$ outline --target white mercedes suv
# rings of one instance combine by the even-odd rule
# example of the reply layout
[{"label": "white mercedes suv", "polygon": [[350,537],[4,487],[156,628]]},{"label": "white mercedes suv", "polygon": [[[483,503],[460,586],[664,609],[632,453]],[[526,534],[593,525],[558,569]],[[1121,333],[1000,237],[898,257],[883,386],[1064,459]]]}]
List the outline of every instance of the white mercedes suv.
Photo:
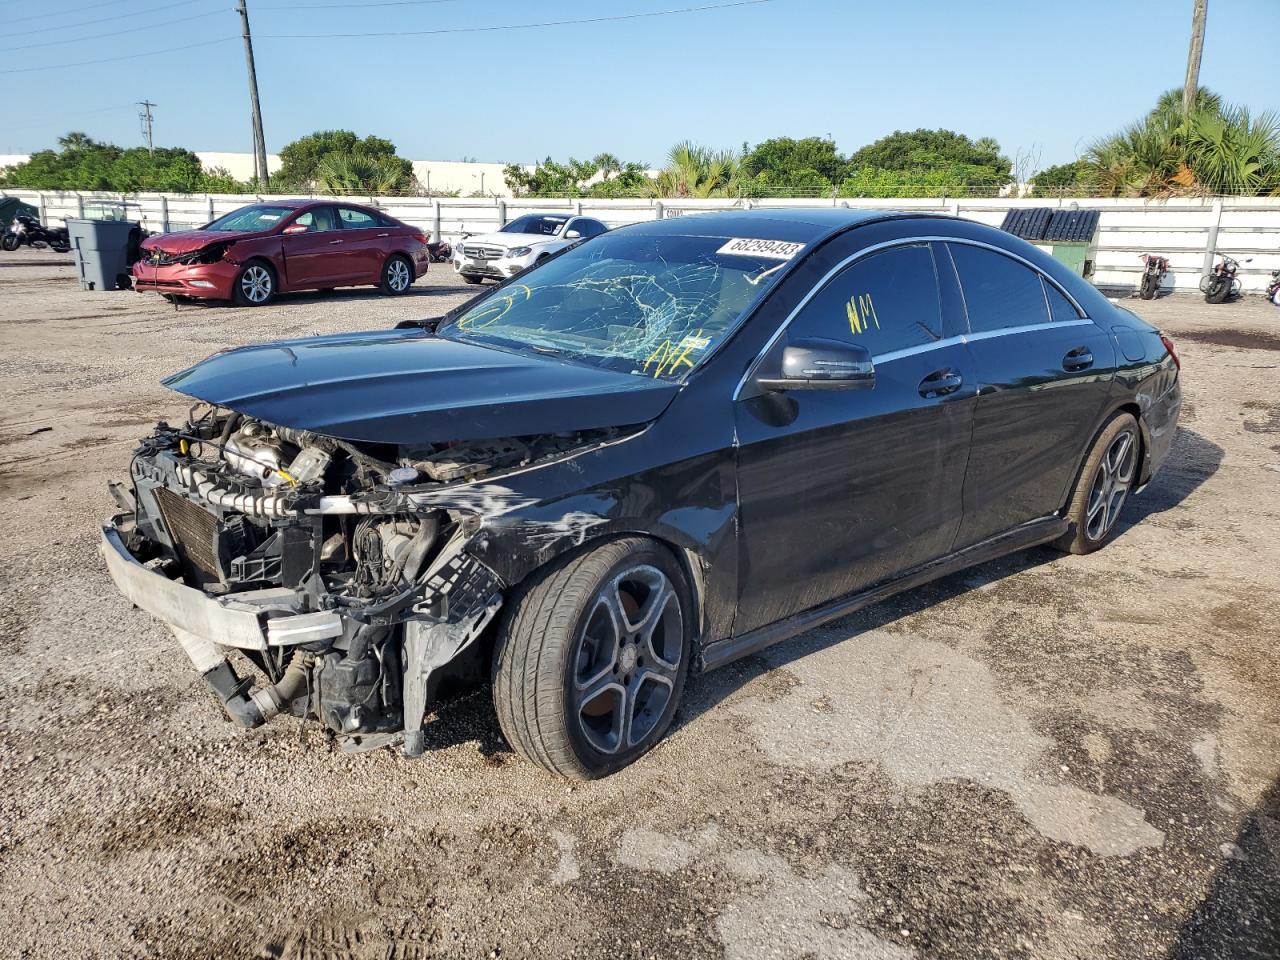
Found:
[{"label": "white mercedes suv", "polygon": [[503,281],[537,262],[577,242],[602,234],[609,229],[604,223],[589,217],[566,214],[549,213],[524,215],[513,220],[495,233],[467,237],[453,248],[453,267],[467,283],[479,284],[485,277]]}]

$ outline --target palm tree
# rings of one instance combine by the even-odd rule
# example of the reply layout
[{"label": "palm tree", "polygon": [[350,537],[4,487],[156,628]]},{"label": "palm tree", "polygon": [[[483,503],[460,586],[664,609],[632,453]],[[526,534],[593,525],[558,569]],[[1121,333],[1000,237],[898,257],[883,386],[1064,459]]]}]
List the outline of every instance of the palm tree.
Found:
[{"label": "palm tree", "polygon": [[674,146],[669,153],[667,166],[660,172],[655,182],[655,189],[659,197],[688,198],[702,198],[737,195],[739,185],[740,155],[731,149],[718,151],[683,140]]},{"label": "palm tree", "polygon": [[341,195],[384,195],[403,193],[411,184],[407,183],[402,163],[396,157],[372,156],[359,152],[347,153],[329,153],[321,159],[315,170],[315,185],[318,192]]},{"label": "palm tree", "polygon": [[1208,89],[1198,90],[1191,113],[1183,115],[1181,91],[1167,91],[1147,116],[1118,133],[1092,143],[1083,155],[1092,180],[1104,196],[1155,196],[1177,194],[1280,192],[1280,122],[1272,113],[1253,118],[1246,109],[1232,107]]}]

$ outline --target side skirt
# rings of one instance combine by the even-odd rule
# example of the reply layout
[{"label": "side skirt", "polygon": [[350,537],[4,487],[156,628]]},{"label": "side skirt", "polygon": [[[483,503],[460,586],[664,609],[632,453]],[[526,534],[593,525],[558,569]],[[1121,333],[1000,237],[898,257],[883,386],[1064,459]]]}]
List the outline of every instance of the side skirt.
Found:
[{"label": "side skirt", "polygon": [[701,654],[703,671],[720,667],[899,593],[981,563],[1054,540],[1069,531],[1069,521],[1057,516],[1038,519],[908,571],[896,578],[865,590],[811,609],[736,637],[708,645]]}]

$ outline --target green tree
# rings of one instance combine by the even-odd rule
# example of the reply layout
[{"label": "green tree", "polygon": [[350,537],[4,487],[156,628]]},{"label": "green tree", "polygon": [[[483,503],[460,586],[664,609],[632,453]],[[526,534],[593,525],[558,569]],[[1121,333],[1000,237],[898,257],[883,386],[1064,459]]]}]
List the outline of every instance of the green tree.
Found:
[{"label": "green tree", "polygon": [[1031,196],[1035,197],[1056,196],[1084,196],[1090,194],[1093,190],[1089,165],[1084,160],[1076,160],[1068,163],[1051,166],[1036,173],[1029,181],[1032,187]]},{"label": "green tree", "polygon": [[659,173],[654,184],[654,189],[658,196],[666,198],[703,198],[738,195],[740,184],[740,154],[731,150],[715,150],[683,140],[669,151],[667,164]]},{"label": "green tree", "polygon": [[942,164],[953,164],[989,169],[998,177],[1004,177],[1006,184],[1011,175],[1012,162],[1001,154],[998,143],[992,138],[984,137],[974,141],[962,134],[943,129],[932,130],[923,128],[908,132],[897,131],[855,152],[849,159],[853,168],[866,167],[896,170],[914,170]]},{"label": "green tree", "polygon": [[783,137],[763,141],[744,153],[741,164],[741,176],[746,180],[754,181],[759,192],[795,190],[795,196],[816,191],[826,192],[846,177],[850,171],[849,161],[837,151],[834,141],[828,138],[808,137],[799,140]]},{"label": "green tree", "polygon": [[72,132],[58,139],[59,150],[38,151],[28,162],[9,168],[1,182],[6,186],[42,189],[129,192],[242,192],[248,187],[234,180],[224,171],[206,172],[196,154],[183,148],[156,148],[153,152],[141,147],[125,149],[110,143],[98,142],[79,132]]},{"label": "green tree", "polygon": [[1082,159],[1099,193],[1105,196],[1154,196],[1184,194],[1259,193],[1280,195],[1280,118],[1270,112],[1254,117],[1246,108],[1232,106],[1210,90],[1198,89],[1191,111],[1183,115],[1180,90],[1163,93],[1151,111],[1144,117],[1115,134],[1098,139],[1088,146]]},{"label": "green tree", "polygon": [[[342,192],[357,194],[385,193],[400,194],[413,192],[417,186],[411,163],[398,155],[391,140],[371,135],[361,139],[350,130],[328,130],[314,132],[289,143],[281,151],[281,169],[271,176],[271,190],[284,192],[303,191],[326,192],[325,182],[342,184]],[[330,158],[347,157],[347,162]]]},{"label": "green tree", "polygon": [[602,153],[587,162],[571,158],[565,163],[556,162],[549,157],[530,170],[515,164],[509,164],[504,169],[504,181],[516,196],[539,197],[594,197],[609,198],[643,196],[649,192],[649,181],[642,163],[620,161],[614,154]]}]

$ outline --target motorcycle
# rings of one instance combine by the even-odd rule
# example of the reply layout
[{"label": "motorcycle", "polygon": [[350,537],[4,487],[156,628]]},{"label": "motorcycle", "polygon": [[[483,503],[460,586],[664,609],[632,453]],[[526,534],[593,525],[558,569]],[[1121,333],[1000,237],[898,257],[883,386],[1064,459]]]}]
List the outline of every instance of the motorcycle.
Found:
[{"label": "motorcycle", "polygon": [[1280,269],[1272,272],[1272,282],[1268,285],[1266,293],[1268,300],[1276,306],[1280,306]]},{"label": "motorcycle", "polygon": [[1168,258],[1156,255],[1143,253],[1140,257],[1144,263],[1144,270],[1139,292],[1141,299],[1150,300],[1156,296],[1162,285],[1165,274],[1169,271],[1170,266]]},{"label": "motorcycle", "polygon": [[36,248],[48,247],[57,252],[65,253],[70,250],[69,234],[67,228],[46,228],[34,217],[24,214],[18,214],[0,239],[0,247],[9,252],[15,251],[24,243]]},{"label": "motorcycle", "polygon": [[435,243],[428,243],[428,252],[432,263],[441,263],[448,262],[452,256],[452,248],[450,244],[444,241]]},{"label": "motorcycle", "polygon": [[[1239,262],[1224,254],[1214,251],[1223,257],[1222,261],[1213,268],[1212,272],[1202,277],[1199,287],[1207,303],[1221,304],[1239,295],[1241,288],[1241,283],[1237,277]],[[1244,263],[1252,262],[1252,258],[1247,258]]]}]

